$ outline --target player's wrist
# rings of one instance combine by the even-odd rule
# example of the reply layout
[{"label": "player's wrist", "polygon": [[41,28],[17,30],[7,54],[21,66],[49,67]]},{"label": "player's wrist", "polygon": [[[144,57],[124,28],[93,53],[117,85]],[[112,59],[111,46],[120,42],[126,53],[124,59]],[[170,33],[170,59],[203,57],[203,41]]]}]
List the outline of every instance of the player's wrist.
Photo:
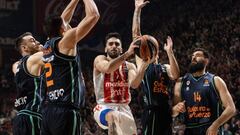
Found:
[{"label": "player's wrist", "polygon": [[127,51],[123,54],[123,59],[125,60],[132,55],[131,54],[131,53]]},{"label": "player's wrist", "polygon": [[173,50],[171,49],[167,50],[166,49],[167,54],[173,54]]}]

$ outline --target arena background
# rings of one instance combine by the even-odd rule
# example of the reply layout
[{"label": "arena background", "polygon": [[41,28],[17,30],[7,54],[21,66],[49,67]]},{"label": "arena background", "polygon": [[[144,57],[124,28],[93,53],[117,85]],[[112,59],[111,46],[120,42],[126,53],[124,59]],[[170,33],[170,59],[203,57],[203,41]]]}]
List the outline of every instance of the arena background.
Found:
[{"label": "arena background", "polygon": [[[142,34],[151,34],[156,37],[161,45],[165,42],[167,35],[172,36],[174,43],[174,51],[181,70],[181,75],[185,74],[188,70],[189,54],[192,48],[197,47],[205,47],[211,54],[211,61],[208,70],[223,78],[227,85],[238,110],[240,105],[240,24],[240,0],[150,0],[150,3],[142,10],[141,23]],[[11,120],[15,112],[13,105],[16,92],[11,69],[11,65],[21,57],[14,49],[15,38],[26,31],[32,32],[37,39],[43,44],[46,38],[42,29],[44,18],[50,14],[60,14],[69,2],[69,0],[0,0],[0,125],[0,135],[11,134]],[[82,68],[84,75],[87,88],[87,107],[83,110],[84,128],[84,135],[98,134],[98,135],[107,133],[99,128],[93,118],[92,108],[96,105],[95,100],[92,79],[92,63],[96,55],[103,53],[104,47],[104,38],[107,33],[116,31],[122,35],[123,43],[123,48],[126,50],[131,41],[131,29],[134,6],[134,0],[95,0],[101,16],[99,21],[92,31],[79,44],[79,52],[82,62]],[[142,106],[142,93],[137,90],[132,90],[132,97],[131,108],[136,119],[139,134],[141,134],[141,126],[140,122]],[[239,110],[236,115],[224,126],[226,135],[240,135],[240,127]],[[71,25],[75,27],[84,16],[84,9],[82,1],[80,0],[72,20]],[[181,124],[181,118],[174,121],[174,134],[181,134],[185,126]],[[160,63],[167,63],[167,56],[161,47]]]}]

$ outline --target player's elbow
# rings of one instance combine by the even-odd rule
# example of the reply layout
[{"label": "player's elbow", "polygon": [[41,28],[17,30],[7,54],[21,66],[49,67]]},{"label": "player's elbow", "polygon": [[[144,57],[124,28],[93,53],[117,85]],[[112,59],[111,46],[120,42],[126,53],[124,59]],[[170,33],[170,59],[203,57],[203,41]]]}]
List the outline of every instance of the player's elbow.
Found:
[{"label": "player's elbow", "polygon": [[180,77],[180,73],[178,72],[174,73],[172,75],[172,80],[176,80]]},{"label": "player's elbow", "polygon": [[98,11],[94,11],[96,12],[93,12],[88,16],[89,20],[94,21],[92,22],[97,22],[99,20],[100,16],[99,12]]},{"label": "player's elbow", "polygon": [[135,83],[131,83],[131,87],[132,89],[136,89],[140,86]]},{"label": "player's elbow", "polygon": [[141,83],[141,80],[138,80],[136,75],[136,78],[131,81],[130,82],[130,87],[134,89],[140,88],[139,87]]},{"label": "player's elbow", "polygon": [[234,116],[236,113],[237,112],[236,109],[235,105],[231,105],[233,106],[229,107],[229,112],[231,116]]}]

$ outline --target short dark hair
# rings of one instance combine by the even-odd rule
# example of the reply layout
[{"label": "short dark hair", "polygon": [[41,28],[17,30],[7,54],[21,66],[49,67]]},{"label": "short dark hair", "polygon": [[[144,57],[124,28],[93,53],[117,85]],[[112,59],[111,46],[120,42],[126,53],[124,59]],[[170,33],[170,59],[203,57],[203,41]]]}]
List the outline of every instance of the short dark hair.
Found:
[{"label": "short dark hair", "polygon": [[15,49],[21,53],[21,48],[20,47],[23,41],[23,38],[26,36],[30,36],[28,35],[32,36],[32,33],[30,32],[26,32],[22,34],[16,38],[15,45]]},{"label": "short dark hair", "polygon": [[108,33],[105,38],[105,45],[107,42],[107,40],[113,37],[114,37],[120,40],[121,42],[121,35],[119,33],[115,32],[110,32],[112,33]]},{"label": "short dark hair", "polygon": [[63,22],[62,18],[58,15],[49,15],[49,16],[45,18],[44,26],[43,28],[46,35],[50,38],[54,37],[58,37],[61,36],[60,29],[63,23]]},{"label": "short dark hair", "polygon": [[194,51],[193,52],[199,51],[203,52],[203,54],[205,58],[209,58],[209,53],[206,49],[202,48],[196,48],[192,50]]}]

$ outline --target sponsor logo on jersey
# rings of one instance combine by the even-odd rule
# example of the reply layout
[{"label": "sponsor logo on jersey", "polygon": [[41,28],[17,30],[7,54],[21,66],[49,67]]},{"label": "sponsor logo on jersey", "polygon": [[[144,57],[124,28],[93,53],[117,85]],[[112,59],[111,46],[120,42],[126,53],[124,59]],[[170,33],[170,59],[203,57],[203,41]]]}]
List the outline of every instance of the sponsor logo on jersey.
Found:
[{"label": "sponsor logo on jersey", "polygon": [[22,105],[26,104],[27,100],[27,96],[23,96],[25,97],[21,97],[17,99],[15,99],[15,105],[13,106],[17,107],[21,105]]},{"label": "sponsor logo on jersey", "polygon": [[162,80],[161,82],[155,81],[154,80],[153,92],[156,93],[162,93],[168,95],[168,91],[166,86],[162,83]]},{"label": "sponsor logo on jersey", "polygon": [[42,60],[46,63],[50,62],[54,60],[54,55],[50,55],[49,57],[43,57]]},{"label": "sponsor logo on jersey", "polygon": [[57,100],[58,98],[63,96],[65,91],[64,90],[62,87],[61,89],[59,89],[52,91],[48,92],[48,96],[50,100]]},{"label": "sponsor logo on jersey", "polygon": [[203,86],[210,86],[209,81],[210,80],[206,79],[205,78]]},{"label": "sponsor logo on jersey", "polygon": [[185,83],[188,85],[190,85],[190,81],[189,80]]},{"label": "sponsor logo on jersey", "polygon": [[105,83],[105,87],[111,87],[109,88],[114,87],[128,87],[128,83],[123,81],[119,82],[107,82]]}]

